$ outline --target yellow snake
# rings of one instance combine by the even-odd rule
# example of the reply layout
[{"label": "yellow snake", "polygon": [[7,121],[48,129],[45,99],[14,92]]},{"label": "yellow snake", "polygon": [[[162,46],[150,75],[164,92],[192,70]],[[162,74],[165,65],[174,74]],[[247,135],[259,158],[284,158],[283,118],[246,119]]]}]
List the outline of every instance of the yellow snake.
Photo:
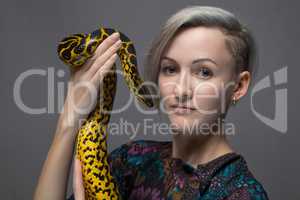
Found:
[{"label": "yellow snake", "polygon": [[[82,174],[86,200],[121,199],[117,186],[113,179],[107,158],[108,154],[107,149],[107,128],[110,118],[110,111],[112,110],[116,89],[117,77],[115,72],[116,68],[115,63],[112,67],[114,73],[107,73],[103,80],[103,88],[101,88],[99,93],[101,100],[98,99],[95,109],[90,113],[78,131],[76,149],[76,156],[81,161],[82,167]],[[59,42],[57,50],[59,57],[63,62],[71,67],[80,67],[91,57],[100,43],[110,35],[118,31],[108,28],[99,28],[91,33],[70,35]],[[151,108],[155,104],[150,97],[150,93],[146,86],[142,84],[145,82],[140,78],[137,67],[136,52],[133,44],[127,36],[120,32],[120,37],[122,44],[120,48],[117,52],[121,62],[123,71],[123,75],[130,90],[141,103]]]}]

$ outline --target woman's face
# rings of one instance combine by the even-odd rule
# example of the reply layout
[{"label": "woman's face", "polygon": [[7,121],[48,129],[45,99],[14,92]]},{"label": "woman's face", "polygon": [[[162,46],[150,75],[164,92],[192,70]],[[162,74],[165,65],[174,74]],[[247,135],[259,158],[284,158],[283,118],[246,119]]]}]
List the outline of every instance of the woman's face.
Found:
[{"label": "woman's face", "polygon": [[[202,128],[206,128],[217,120],[223,108],[223,113],[227,110],[232,94],[234,83],[233,81],[235,77],[234,68],[234,61],[226,46],[225,40],[225,36],[219,29],[202,27],[193,27],[180,32],[172,41],[162,58],[160,64],[160,70],[158,80],[163,111],[166,111],[171,124],[180,130],[199,133],[199,124]],[[188,109],[182,108],[187,107]]]}]

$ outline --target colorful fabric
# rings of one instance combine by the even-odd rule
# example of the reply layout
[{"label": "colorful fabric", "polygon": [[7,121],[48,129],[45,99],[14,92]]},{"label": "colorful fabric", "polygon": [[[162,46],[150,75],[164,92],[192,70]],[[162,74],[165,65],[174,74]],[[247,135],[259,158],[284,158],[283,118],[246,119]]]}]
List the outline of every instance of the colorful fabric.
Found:
[{"label": "colorful fabric", "polygon": [[[137,141],[131,141],[122,145],[110,153],[108,158],[114,178],[118,185],[121,194],[124,200],[196,200],[267,200],[268,196],[262,185],[253,175],[248,168],[245,160],[242,155],[234,152],[223,155],[203,165],[199,165],[195,168],[181,159],[172,157],[172,142],[168,141],[161,141],[139,140]],[[72,196],[67,200],[74,200]]]}]

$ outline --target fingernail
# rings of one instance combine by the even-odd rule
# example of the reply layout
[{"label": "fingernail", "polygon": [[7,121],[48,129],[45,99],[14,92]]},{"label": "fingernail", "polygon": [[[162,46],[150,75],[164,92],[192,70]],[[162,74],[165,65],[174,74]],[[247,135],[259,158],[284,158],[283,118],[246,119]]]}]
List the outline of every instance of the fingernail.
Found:
[{"label": "fingernail", "polygon": [[120,34],[117,32],[116,32],[112,34],[112,38],[115,39],[119,38]]},{"label": "fingernail", "polygon": [[120,46],[122,42],[123,41],[119,40],[116,42],[117,46]]}]

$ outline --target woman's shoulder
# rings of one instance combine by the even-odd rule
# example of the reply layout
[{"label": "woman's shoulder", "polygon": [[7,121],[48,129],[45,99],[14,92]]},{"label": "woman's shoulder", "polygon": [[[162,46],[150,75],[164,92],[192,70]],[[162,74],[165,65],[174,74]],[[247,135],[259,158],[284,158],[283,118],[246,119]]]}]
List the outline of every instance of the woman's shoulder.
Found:
[{"label": "woman's shoulder", "polygon": [[238,156],[233,161],[228,163],[212,178],[211,182],[214,187],[209,188],[206,194],[209,200],[210,198],[219,199],[216,197],[212,197],[217,194],[221,195],[226,200],[247,200],[256,199],[267,200],[268,196],[261,182],[257,179],[249,168],[247,163],[245,159],[242,155],[238,154]]},{"label": "woman's shoulder", "polygon": [[258,179],[251,174],[240,174],[240,175],[236,177],[232,180],[231,181],[226,188],[228,194],[229,194],[226,200],[250,200],[254,199],[267,200],[269,199],[267,193],[262,184]]}]

